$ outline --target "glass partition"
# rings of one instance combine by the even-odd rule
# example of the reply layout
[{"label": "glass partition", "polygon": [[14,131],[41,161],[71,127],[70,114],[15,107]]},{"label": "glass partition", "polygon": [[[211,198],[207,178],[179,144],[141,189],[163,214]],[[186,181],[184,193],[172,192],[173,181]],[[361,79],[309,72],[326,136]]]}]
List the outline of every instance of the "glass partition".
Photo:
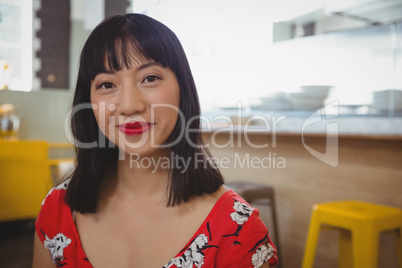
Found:
[{"label": "glass partition", "polygon": [[[278,42],[274,43],[272,55],[272,68],[267,77],[270,82],[266,90],[267,94],[261,97],[256,109],[273,110],[277,109],[288,110],[307,110],[314,107],[314,102],[324,104],[336,101],[339,103],[339,114],[348,115],[402,116],[402,23],[383,26],[378,26],[357,30],[336,32]],[[303,86],[314,86],[327,86],[325,87],[305,87]]]},{"label": "glass partition", "polygon": [[29,0],[0,0],[0,89],[11,89],[27,91],[31,89],[32,79],[32,2]]}]

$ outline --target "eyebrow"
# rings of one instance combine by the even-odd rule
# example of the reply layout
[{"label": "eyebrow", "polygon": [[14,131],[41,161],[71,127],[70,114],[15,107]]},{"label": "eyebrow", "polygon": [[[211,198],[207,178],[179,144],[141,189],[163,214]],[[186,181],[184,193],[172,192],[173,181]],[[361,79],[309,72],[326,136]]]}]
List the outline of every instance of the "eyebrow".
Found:
[{"label": "eyebrow", "polygon": [[163,68],[163,67],[160,63],[156,62],[152,61],[154,62],[149,62],[142,65],[137,68],[137,71],[139,71],[152,66],[158,66]]},{"label": "eyebrow", "polygon": [[[137,71],[139,71],[152,66],[158,66],[162,68],[164,68],[163,65],[157,62],[149,62],[147,63],[146,63],[137,67]],[[111,70],[105,70],[100,73],[107,74],[116,74],[116,72]]]},{"label": "eyebrow", "polygon": [[114,74],[117,72],[110,70],[105,70],[99,73],[100,74]]}]

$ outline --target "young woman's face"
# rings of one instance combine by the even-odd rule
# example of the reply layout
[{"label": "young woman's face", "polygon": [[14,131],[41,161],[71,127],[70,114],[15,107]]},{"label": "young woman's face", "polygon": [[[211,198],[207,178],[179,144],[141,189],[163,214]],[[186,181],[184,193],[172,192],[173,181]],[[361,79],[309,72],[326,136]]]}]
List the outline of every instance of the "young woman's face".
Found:
[{"label": "young woman's face", "polygon": [[143,156],[151,154],[156,151],[158,147],[164,143],[172,132],[178,119],[178,113],[180,98],[180,91],[177,79],[172,70],[152,61],[133,61],[130,69],[124,69],[120,71],[103,73],[98,74],[91,83],[91,102],[95,117],[100,128],[106,137],[127,154],[137,154],[137,156]]}]

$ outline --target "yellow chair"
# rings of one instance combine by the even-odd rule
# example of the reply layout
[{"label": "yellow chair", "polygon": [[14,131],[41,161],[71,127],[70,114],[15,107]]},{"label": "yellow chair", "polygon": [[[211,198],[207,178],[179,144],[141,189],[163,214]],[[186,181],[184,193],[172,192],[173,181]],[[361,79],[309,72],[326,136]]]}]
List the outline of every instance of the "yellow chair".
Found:
[{"label": "yellow chair", "polygon": [[[38,214],[42,201],[48,192],[53,186],[53,182],[51,176],[50,165],[56,165],[62,161],[67,161],[64,159],[48,159],[49,149],[53,146],[44,141],[10,141],[0,140],[0,221],[27,219],[34,219]],[[56,143],[55,148],[71,148],[72,146],[68,144],[61,145]]]},{"label": "yellow chair", "polygon": [[340,229],[339,256],[339,267],[368,268],[378,267],[379,237],[381,232],[388,231],[394,231],[398,234],[396,242],[399,266],[402,267],[402,240],[401,236],[402,228],[402,210],[397,208],[357,201],[339,201],[314,205],[311,217],[305,249],[302,268],[309,268],[313,267],[315,253],[319,236],[320,230],[326,226],[332,228]]}]

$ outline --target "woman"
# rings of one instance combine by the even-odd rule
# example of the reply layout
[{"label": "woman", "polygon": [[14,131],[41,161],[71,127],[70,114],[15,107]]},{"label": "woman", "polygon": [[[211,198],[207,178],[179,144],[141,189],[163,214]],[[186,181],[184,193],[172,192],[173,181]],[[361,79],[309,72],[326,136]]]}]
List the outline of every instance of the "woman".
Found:
[{"label": "woman", "polygon": [[209,154],[202,140],[200,130],[200,109],[195,85],[185,54],[175,34],[163,24],[144,15],[128,14],[121,16],[115,16],[101,23],[90,35],[81,54],[80,67],[73,104],[74,112],[71,121],[72,132],[76,142],[76,167],[68,179],[50,191],[43,203],[41,211],[36,222],[33,267],[117,267],[269,267],[277,262],[276,251],[256,210],[252,208],[238,195],[225,187],[219,170],[208,161]]}]

